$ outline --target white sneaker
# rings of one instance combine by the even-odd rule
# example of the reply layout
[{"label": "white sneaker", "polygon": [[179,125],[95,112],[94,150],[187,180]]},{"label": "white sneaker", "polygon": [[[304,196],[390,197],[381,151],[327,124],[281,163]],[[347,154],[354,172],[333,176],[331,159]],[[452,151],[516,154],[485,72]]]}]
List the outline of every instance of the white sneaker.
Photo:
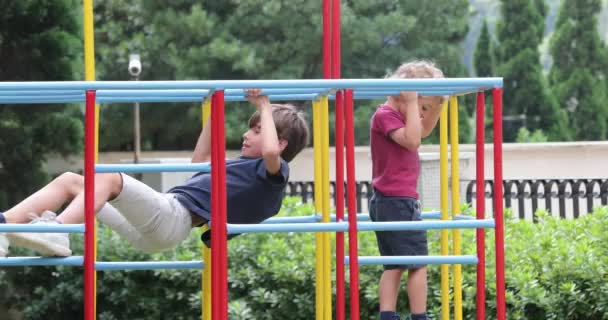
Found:
[{"label": "white sneaker", "polygon": [[[8,233],[7,237],[11,245],[33,250],[39,253],[43,256],[61,256],[63,257],[71,255],[69,236],[67,233]],[[33,224],[45,224],[56,225],[60,223],[55,220],[56,214],[50,211],[46,211],[39,217],[34,217],[30,223]]]},{"label": "white sneaker", "polygon": [[0,258],[3,258],[7,256],[8,254],[9,242],[5,233],[0,233]]}]

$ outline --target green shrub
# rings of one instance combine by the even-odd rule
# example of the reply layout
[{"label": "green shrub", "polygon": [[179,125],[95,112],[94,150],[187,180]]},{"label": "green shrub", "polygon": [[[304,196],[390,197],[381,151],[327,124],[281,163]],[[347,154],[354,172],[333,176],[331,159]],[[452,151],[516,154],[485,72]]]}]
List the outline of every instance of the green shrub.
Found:
[{"label": "green shrub", "polygon": [[[535,224],[524,221],[506,221],[506,271],[508,319],[608,319],[608,285],[606,279],[608,272],[608,208],[600,208],[590,215],[573,220],[559,220],[539,212],[539,222]],[[312,319],[315,313],[315,238],[313,234],[293,233],[251,234],[242,235],[229,242],[229,311],[232,319]],[[118,271],[98,272],[98,315],[99,320],[120,319],[200,319],[201,271],[181,270],[163,270],[159,271]],[[63,319],[82,318],[82,269],[70,267],[21,267],[0,269],[0,298],[6,309],[14,308],[22,310],[25,319]],[[98,237],[98,259],[104,261],[186,260],[200,260],[200,244],[197,233],[175,251],[150,256],[135,251],[110,230],[101,227]],[[378,280],[382,272],[381,266],[360,266],[360,319],[376,319],[378,306],[377,296]],[[495,318],[494,233],[490,231],[486,233],[487,255],[487,312],[489,319]],[[463,266],[463,305],[465,319],[475,319],[475,266]],[[439,318],[441,303],[439,266],[429,266],[429,311],[433,317]],[[281,215],[310,215],[314,209],[309,205],[302,205],[297,198],[286,198]],[[359,233],[359,255],[378,255],[375,238],[372,232]],[[473,230],[462,231],[462,254],[475,254],[475,234]],[[430,254],[439,254],[439,231],[429,231]],[[407,313],[407,296],[402,289],[398,306],[400,312]],[[75,252],[82,252],[81,236],[74,236],[73,240]],[[348,283],[348,266],[345,275]]]}]

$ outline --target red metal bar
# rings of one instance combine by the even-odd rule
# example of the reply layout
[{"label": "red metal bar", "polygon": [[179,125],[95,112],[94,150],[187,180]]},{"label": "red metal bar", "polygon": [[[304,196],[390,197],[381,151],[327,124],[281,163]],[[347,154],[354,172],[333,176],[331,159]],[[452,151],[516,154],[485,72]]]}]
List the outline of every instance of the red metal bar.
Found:
[{"label": "red metal bar", "polygon": [[331,70],[331,11],[331,4],[330,0],[323,0],[322,6],[323,24],[322,26],[323,30],[322,40],[323,44],[323,76],[325,80],[331,78],[332,71]]},{"label": "red metal bar", "polygon": [[[485,99],[484,92],[477,92],[476,119],[476,219],[485,219],[485,191],[484,158],[485,126]],[[485,229],[479,227],[476,231],[477,255],[478,259],[477,270],[477,295],[476,300],[477,320],[485,320]]]},{"label": "red metal bar", "polygon": [[216,91],[212,98],[212,119],[211,123],[212,129],[212,223],[214,227],[211,228],[212,236],[212,270],[213,274],[212,287],[212,316],[213,320],[224,320],[228,318],[228,313],[227,302],[228,298],[227,289],[227,255],[226,208],[225,160],[224,131],[224,91]]},{"label": "red metal bar", "polygon": [[340,6],[340,0],[333,0],[331,9],[332,13],[332,72],[331,77],[338,80],[341,76],[341,57],[340,59],[341,51],[341,45],[340,40],[341,34],[340,13],[341,15]]},{"label": "red metal bar", "polygon": [[[336,187],[335,191],[336,207],[336,221],[344,221],[344,104],[342,91],[336,92],[335,111],[335,146],[336,172],[335,183]],[[344,232],[337,232],[336,237],[336,320],[345,320],[345,290],[344,261]]]},{"label": "red metal bar", "polygon": [[349,268],[350,278],[350,304],[351,308],[350,312],[352,320],[359,320],[359,283],[357,229],[357,220],[356,216],[357,212],[356,201],[355,174],[354,145],[354,113],[353,92],[351,88],[345,91],[345,114],[346,156],[347,178],[348,213],[349,231],[349,248],[350,264]]},{"label": "red metal bar", "polygon": [[85,236],[84,265],[84,316],[85,320],[95,320],[95,306],[96,302],[95,291],[96,286],[95,279],[95,219],[94,198],[95,186],[94,182],[95,178],[95,138],[96,116],[96,91],[86,91],[85,130],[85,150],[84,169],[85,191]]},{"label": "red metal bar", "polygon": [[218,203],[220,222],[220,236],[219,236],[221,260],[221,269],[219,270],[221,283],[222,304],[220,313],[223,320],[228,319],[228,266],[227,243],[227,204],[225,152],[225,125],[224,102],[224,90],[220,90],[215,93],[217,97],[217,120],[218,124],[217,128],[217,149],[218,153],[217,157],[218,173],[218,190],[219,194],[218,197],[219,203]]},{"label": "red metal bar", "polygon": [[[212,186],[211,197],[211,220],[215,225],[215,221],[219,221],[218,196],[218,181],[217,152],[217,135],[217,99],[215,93],[211,96],[211,151],[211,182]],[[221,303],[219,291],[220,291],[221,282],[218,271],[222,267],[220,266],[219,245],[219,241],[214,241],[215,237],[219,238],[219,228],[211,228],[211,235],[212,239],[211,244],[212,268],[212,319],[217,320],[221,319],[220,311]]]},{"label": "red metal bar", "polygon": [[502,157],[502,92],[502,88],[494,88],[492,92],[493,94],[493,111],[494,147],[494,213],[495,223],[496,281],[496,286],[497,320],[506,320],[505,284],[505,272],[504,268],[505,264],[504,239],[503,195]]}]

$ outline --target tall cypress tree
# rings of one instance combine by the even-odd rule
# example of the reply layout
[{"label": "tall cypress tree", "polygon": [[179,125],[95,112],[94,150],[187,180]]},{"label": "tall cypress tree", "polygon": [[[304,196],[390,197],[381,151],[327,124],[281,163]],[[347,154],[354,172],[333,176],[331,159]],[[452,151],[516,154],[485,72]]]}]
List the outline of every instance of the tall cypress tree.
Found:
[{"label": "tall cypress tree", "polygon": [[479,77],[489,77],[494,75],[493,66],[494,68],[494,59],[492,55],[492,44],[488,26],[486,21],[484,19],[480,35],[477,42],[474,54],[474,63],[476,75]]},{"label": "tall cypress tree", "polygon": [[555,30],[550,43],[550,49],[554,62],[549,75],[549,79],[555,96],[562,105],[566,106],[569,112],[573,131],[577,140],[604,140],[608,134],[607,122],[608,108],[605,103],[607,97],[605,79],[608,74],[607,68],[608,64],[606,49],[600,39],[598,30],[597,15],[601,8],[601,0],[564,0],[561,6]]},{"label": "tall cypress tree", "polygon": [[570,138],[567,132],[562,129],[568,126],[565,111],[559,109],[555,99],[551,95],[542,72],[538,47],[541,42],[544,24],[543,17],[538,9],[540,0],[534,2],[530,0],[501,0],[501,8],[502,20],[498,24],[498,36],[499,44],[496,51],[497,58],[499,63],[498,74],[504,77],[504,113],[505,117],[504,136],[506,141],[514,141],[520,127],[525,126],[531,131],[539,129],[543,130],[551,140],[562,140]]}]

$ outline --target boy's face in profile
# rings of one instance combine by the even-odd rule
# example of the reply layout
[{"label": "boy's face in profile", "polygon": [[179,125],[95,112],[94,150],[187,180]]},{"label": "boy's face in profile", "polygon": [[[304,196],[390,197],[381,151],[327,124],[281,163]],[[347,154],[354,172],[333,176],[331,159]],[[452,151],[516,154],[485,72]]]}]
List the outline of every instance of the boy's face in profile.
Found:
[{"label": "boy's face in profile", "polygon": [[424,119],[431,111],[436,109],[440,109],[442,102],[442,97],[436,96],[419,96],[418,101],[419,108],[420,114],[421,119]]},{"label": "boy's face in profile", "polygon": [[244,133],[242,137],[242,141],[241,156],[249,158],[257,158],[262,157],[262,152],[261,148],[262,144],[261,130],[260,122],[259,121],[254,125],[253,125]]}]

